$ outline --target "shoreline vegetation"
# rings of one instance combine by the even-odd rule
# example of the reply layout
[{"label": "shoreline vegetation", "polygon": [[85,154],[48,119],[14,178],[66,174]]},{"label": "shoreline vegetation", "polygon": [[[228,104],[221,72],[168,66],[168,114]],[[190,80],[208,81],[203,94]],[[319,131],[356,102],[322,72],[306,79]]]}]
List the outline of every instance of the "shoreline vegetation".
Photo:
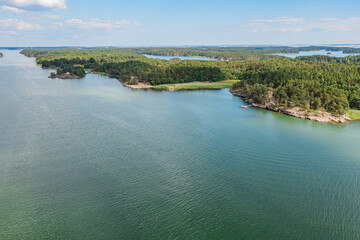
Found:
[{"label": "shoreline vegetation", "polygon": [[[341,123],[360,118],[360,56],[350,56],[342,58],[327,56],[318,56],[300,57],[293,59],[270,54],[285,53],[295,53],[299,51],[312,51],[316,50],[341,51],[348,53],[359,53],[360,49],[352,48],[308,47],[295,48],[287,47],[273,47],[251,48],[238,47],[240,48],[117,48],[95,49],[26,49],[20,52],[29,57],[35,57],[38,64],[45,68],[57,69],[57,73],[52,73],[50,77],[68,79],[85,77],[85,69],[89,72],[116,78],[126,87],[137,89],[151,88],[157,90],[177,91],[182,90],[231,88],[232,94],[243,98],[251,106],[283,113],[292,116],[322,122],[337,122]],[[164,60],[146,57],[142,54],[166,56],[197,56],[213,58],[221,61],[195,60],[181,60],[177,58]]]},{"label": "shoreline vegetation", "polygon": [[353,120],[360,120],[360,110],[350,109],[348,112],[349,117]]},{"label": "shoreline vegetation", "polygon": [[250,98],[242,92],[231,89],[232,94],[239,97],[243,98],[246,103],[250,105],[246,106],[240,106],[243,108],[247,108],[250,106],[263,109],[281,113],[290,116],[298,118],[310,120],[318,122],[326,122],[341,123],[345,123],[355,119],[349,117],[347,113],[343,114],[332,114],[328,112],[323,109],[311,110],[298,107],[289,107],[286,105],[282,105],[276,104],[274,97],[272,97],[272,93],[269,94],[270,101],[265,103],[255,103],[253,99]]}]

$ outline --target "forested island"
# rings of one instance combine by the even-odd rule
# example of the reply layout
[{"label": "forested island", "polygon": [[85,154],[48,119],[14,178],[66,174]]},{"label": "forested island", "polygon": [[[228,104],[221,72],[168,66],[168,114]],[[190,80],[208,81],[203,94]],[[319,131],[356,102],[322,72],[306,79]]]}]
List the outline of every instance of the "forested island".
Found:
[{"label": "forested island", "polygon": [[[293,59],[272,55],[276,53],[321,50],[325,48],[316,47],[290,48],[289,47],[257,48],[140,48],[75,49],[48,50],[28,49],[21,51],[25,56],[35,57],[38,64],[45,68],[56,68],[58,72],[53,74],[49,77],[72,78],[82,78],[85,74],[85,70],[94,73],[100,73],[119,79],[125,86],[135,86],[139,88],[153,88],[173,90],[177,90],[178,84],[195,82],[217,84],[221,88],[222,83],[227,83],[226,87],[230,87],[234,83],[231,91],[234,95],[243,97],[250,105],[284,113],[292,116],[324,122],[344,122],[350,120],[347,114],[350,109],[360,110],[360,56],[353,56],[338,58],[327,56],[320,56],[300,57]],[[184,56],[199,56],[216,58],[224,61],[210,61],[173,59],[169,61],[147,58],[141,54]],[[327,48],[326,50],[332,51],[336,50],[357,52],[359,49],[343,48]],[[194,85],[201,88],[201,84]]]},{"label": "forested island", "polygon": [[[56,73],[51,73],[49,77],[50,78],[70,79],[78,79],[84,77],[86,73],[83,66],[70,65],[66,65],[59,68],[57,69]],[[45,68],[47,68],[43,66],[45,65],[42,66]]]}]

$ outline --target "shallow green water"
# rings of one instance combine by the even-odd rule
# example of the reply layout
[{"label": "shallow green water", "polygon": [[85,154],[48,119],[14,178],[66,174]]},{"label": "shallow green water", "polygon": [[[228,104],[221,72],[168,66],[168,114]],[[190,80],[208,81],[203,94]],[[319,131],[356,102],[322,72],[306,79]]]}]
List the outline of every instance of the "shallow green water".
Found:
[{"label": "shallow green water", "polygon": [[360,239],[360,122],[341,125],[321,124],[256,109],[240,109],[242,100],[231,95],[227,90],[170,92],[124,89],[118,81],[103,76],[89,75],[80,80],[48,79],[49,71],[35,65],[34,60],[20,55],[15,51],[3,51],[5,55],[0,63],[0,239]]}]

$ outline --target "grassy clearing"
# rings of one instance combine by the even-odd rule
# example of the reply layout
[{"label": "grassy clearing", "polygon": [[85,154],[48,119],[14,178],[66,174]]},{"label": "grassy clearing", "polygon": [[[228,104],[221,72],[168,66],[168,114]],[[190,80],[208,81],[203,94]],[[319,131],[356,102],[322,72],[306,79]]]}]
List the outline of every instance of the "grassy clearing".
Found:
[{"label": "grassy clearing", "polygon": [[90,69],[84,69],[90,72],[91,73],[105,76],[108,76],[107,73],[101,72],[91,72]]},{"label": "grassy clearing", "polygon": [[206,89],[214,89],[231,88],[235,83],[239,81],[240,80],[223,80],[225,81],[213,82],[195,82],[187,83],[171,84],[167,84],[155,86],[155,89],[166,90],[174,91],[183,90],[187,90]]},{"label": "grassy clearing", "polygon": [[348,111],[348,113],[349,117],[353,119],[357,119],[360,120],[360,110],[358,110],[352,109]]}]

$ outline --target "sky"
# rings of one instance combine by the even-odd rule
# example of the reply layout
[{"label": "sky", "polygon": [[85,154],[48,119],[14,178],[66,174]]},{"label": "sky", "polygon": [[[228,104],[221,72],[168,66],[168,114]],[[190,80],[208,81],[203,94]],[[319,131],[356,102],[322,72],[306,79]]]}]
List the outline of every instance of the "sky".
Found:
[{"label": "sky", "polygon": [[111,46],[128,47],[143,46],[240,45],[285,45],[310,44],[314,45],[329,44],[360,44],[360,0],[265,0],[165,0],[65,0],[0,0],[0,46],[5,47],[93,46]]}]

